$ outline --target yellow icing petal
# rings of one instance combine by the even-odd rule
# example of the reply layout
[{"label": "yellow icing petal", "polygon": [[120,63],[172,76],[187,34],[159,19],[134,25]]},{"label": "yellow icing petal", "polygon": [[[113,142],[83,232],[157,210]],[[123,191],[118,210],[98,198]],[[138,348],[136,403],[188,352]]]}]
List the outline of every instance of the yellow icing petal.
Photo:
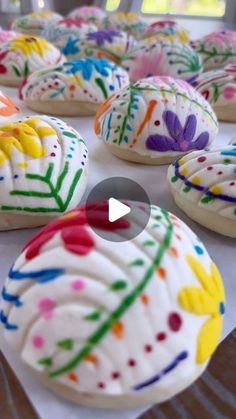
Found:
[{"label": "yellow icing petal", "polygon": [[214,287],[215,293],[219,298],[220,301],[225,302],[225,292],[221,275],[216,265],[212,261],[211,266],[212,283],[212,287]]},{"label": "yellow icing petal", "polygon": [[56,131],[52,128],[50,127],[44,127],[42,126],[37,129],[36,130],[37,134],[42,138],[46,136],[55,135],[57,135]]},{"label": "yellow icing petal", "polygon": [[216,302],[209,296],[207,292],[198,287],[192,286],[184,288],[179,292],[178,297],[179,304],[187,311],[193,313],[197,315],[203,315],[212,314],[216,313],[217,307],[216,306]]},{"label": "yellow icing petal", "polygon": [[35,53],[40,56],[43,57],[46,51],[50,51],[52,49],[51,46],[45,39],[41,38],[36,38],[28,36],[20,36],[10,41],[10,50],[14,52],[19,51],[20,51],[25,55],[27,56],[33,54],[31,53]]},{"label": "yellow icing petal", "polygon": [[220,340],[222,329],[223,324],[221,316],[216,316],[211,318],[204,323],[198,336],[198,348],[197,352],[196,361],[199,364],[206,362],[215,350]]},{"label": "yellow icing petal", "polygon": [[195,274],[197,278],[204,288],[205,289],[208,291],[210,291],[212,286],[212,279],[211,277],[206,271],[202,264],[194,257],[190,255],[186,255],[187,262],[188,262],[192,270]]}]

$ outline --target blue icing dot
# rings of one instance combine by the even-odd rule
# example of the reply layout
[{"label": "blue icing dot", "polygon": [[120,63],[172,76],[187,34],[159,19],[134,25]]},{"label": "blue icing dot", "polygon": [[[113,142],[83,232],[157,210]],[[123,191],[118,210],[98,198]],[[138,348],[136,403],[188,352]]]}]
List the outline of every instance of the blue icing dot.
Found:
[{"label": "blue icing dot", "polygon": [[18,176],[17,174],[12,177],[15,179],[19,178],[19,174]]},{"label": "blue icing dot", "polygon": [[70,154],[67,155],[68,158],[72,158],[72,155]]},{"label": "blue icing dot", "polygon": [[225,304],[222,302],[220,302],[219,305],[219,311],[221,315],[222,313],[222,316],[225,312]]},{"label": "blue icing dot", "polygon": [[128,136],[124,136],[124,141],[128,143]]},{"label": "blue icing dot", "polygon": [[114,90],[114,86],[112,85],[110,85],[109,88],[112,92]]},{"label": "blue icing dot", "polygon": [[70,150],[73,151],[75,150],[74,147],[70,147]]},{"label": "blue icing dot", "polygon": [[2,176],[0,176],[0,181],[3,181],[4,179],[4,177]]},{"label": "blue icing dot", "polygon": [[74,140],[73,139],[72,144],[76,144],[76,141]]},{"label": "blue icing dot", "polygon": [[202,248],[200,246],[196,245],[195,247],[194,245],[195,251],[196,249],[197,254],[202,255],[204,252]]},{"label": "blue icing dot", "polygon": [[81,165],[84,166],[86,164],[83,162],[81,162]]}]

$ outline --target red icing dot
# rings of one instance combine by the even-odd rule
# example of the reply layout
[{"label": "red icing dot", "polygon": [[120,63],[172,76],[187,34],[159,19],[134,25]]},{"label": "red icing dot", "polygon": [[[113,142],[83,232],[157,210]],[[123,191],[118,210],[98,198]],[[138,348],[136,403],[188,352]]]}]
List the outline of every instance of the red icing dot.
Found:
[{"label": "red icing dot", "polygon": [[210,165],[207,169],[208,171],[213,170],[213,167],[211,166]]},{"label": "red icing dot", "polygon": [[147,353],[152,352],[153,349],[151,345],[150,344],[146,344],[148,345],[145,345],[144,350],[145,348],[145,352],[149,352]]},{"label": "red icing dot", "polygon": [[103,382],[99,382],[98,385],[99,390],[100,389],[104,389],[105,388],[105,384]]},{"label": "red icing dot", "polygon": [[156,340],[158,341],[162,341],[166,339],[166,334],[163,332],[161,332],[156,335]]},{"label": "red icing dot", "polygon": [[157,120],[154,122],[155,126],[159,126],[160,125],[160,121],[158,120]]},{"label": "red icing dot", "polygon": [[115,371],[115,373],[114,371],[111,375],[112,379],[119,379],[120,377],[120,373]]},{"label": "red icing dot", "polygon": [[55,148],[57,148],[57,145],[52,146]]},{"label": "red icing dot", "polygon": [[133,359],[129,359],[128,362],[128,366],[132,367],[136,366],[136,361]]},{"label": "red icing dot", "polygon": [[172,331],[176,332],[180,330],[182,324],[182,320],[179,314],[173,312],[172,314],[171,312],[168,318],[168,322],[169,326]]},{"label": "red icing dot", "polygon": [[50,156],[55,157],[56,155],[53,151],[50,155]]},{"label": "red icing dot", "polygon": [[196,160],[200,163],[204,162],[206,159],[206,157],[202,156],[200,157]]},{"label": "red icing dot", "polygon": [[221,175],[224,173],[221,171],[220,171],[216,174]]},{"label": "red icing dot", "polygon": [[235,184],[235,182],[231,182],[230,185],[230,186],[234,186]]}]

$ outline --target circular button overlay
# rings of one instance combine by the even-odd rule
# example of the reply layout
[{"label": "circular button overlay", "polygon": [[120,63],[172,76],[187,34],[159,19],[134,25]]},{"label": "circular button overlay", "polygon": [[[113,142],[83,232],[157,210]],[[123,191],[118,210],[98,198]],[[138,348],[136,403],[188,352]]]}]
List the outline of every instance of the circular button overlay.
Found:
[{"label": "circular button overlay", "polygon": [[108,241],[117,242],[121,242],[131,240],[141,233],[145,228],[149,220],[150,214],[150,201],[148,196],[144,189],[139,184],[128,178],[122,177],[111,177],[97,184],[92,190],[89,195],[85,206],[87,222],[97,235]]}]

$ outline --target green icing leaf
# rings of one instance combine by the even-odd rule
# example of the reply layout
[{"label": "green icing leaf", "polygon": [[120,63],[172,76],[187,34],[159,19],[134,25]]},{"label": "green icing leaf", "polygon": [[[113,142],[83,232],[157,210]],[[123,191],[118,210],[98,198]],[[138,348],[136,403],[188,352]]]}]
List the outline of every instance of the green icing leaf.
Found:
[{"label": "green icing leaf", "polygon": [[84,319],[84,320],[95,321],[99,320],[101,317],[101,311],[99,310],[97,310],[95,311],[90,314],[85,316]]},{"label": "green icing leaf", "polygon": [[68,137],[72,138],[76,138],[77,140],[77,136],[73,133],[68,131],[62,131],[62,134]]},{"label": "green icing leaf", "polygon": [[72,350],[74,345],[74,341],[71,339],[67,339],[57,342],[57,346],[62,349],[67,350]]},{"label": "green icing leaf", "polygon": [[42,365],[47,367],[52,366],[53,363],[52,358],[48,357],[47,358],[43,358],[38,361],[38,364]]},{"label": "green icing leaf", "polygon": [[28,60],[27,62],[26,60],[24,68],[24,72],[23,72],[25,77],[28,76],[29,72]]},{"label": "green icing leaf", "polygon": [[130,266],[143,266],[145,264],[143,259],[137,259],[135,260],[128,265]]},{"label": "green icing leaf", "polygon": [[110,290],[115,291],[117,291],[125,289],[127,286],[127,282],[124,280],[118,280],[116,281],[111,285]]},{"label": "green icing leaf", "polygon": [[187,186],[183,189],[183,192],[188,193],[191,189],[191,187]]},{"label": "green icing leaf", "polygon": [[150,227],[153,228],[159,228],[160,226],[160,224],[156,224],[158,223],[154,224]]},{"label": "green icing leaf", "polygon": [[156,243],[152,240],[148,240],[144,242],[143,245],[149,247],[150,246],[154,246],[155,244]]},{"label": "green icing leaf", "polygon": [[211,196],[205,196],[205,197],[201,199],[201,203],[206,204],[214,200],[215,198]]},{"label": "green icing leaf", "polygon": [[13,65],[12,67],[17,77],[21,77],[21,74],[17,67]]},{"label": "green icing leaf", "polygon": [[158,221],[162,219],[162,216],[158,215],[159,216],[155,216],[154,219]]},{"label": "green icing leaf", "polygon": [[176,176],[174,176],[171,178],[171,182],[174,183],[178,180],[178,177]]}]

